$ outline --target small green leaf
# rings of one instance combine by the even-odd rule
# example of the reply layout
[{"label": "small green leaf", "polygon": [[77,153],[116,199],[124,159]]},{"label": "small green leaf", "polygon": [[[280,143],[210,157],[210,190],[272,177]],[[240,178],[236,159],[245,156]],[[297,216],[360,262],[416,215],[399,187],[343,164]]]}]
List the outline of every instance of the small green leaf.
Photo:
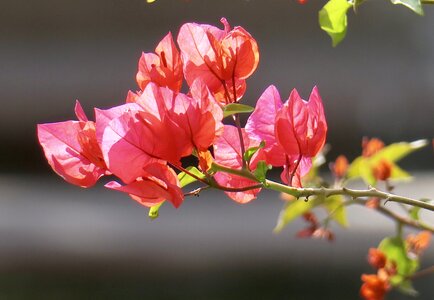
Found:
[{"label": "small green leaf", "polygon": [[259,181],[263,183],[266,181],[266,175],[268,171],[269,170],[271,169],[271,165],[267,165],[265,161],[259,161],[256,168],[254,172],[254,174]]},{"label": "small green leaf", "polygon": [[331,0],[319,11],[319,22],[320,26],[331,38],[333,47],[339,44],[344,38],[346,34],[347,26],[347,13],[348,9],[353,6],[346,0]]},{"label": "small green leaf", "polygon": [[418,221],[419,219],[419,217],[420,207],[413,206],[409,211],[409,216],[414,220]]},{"label": "small green leaf", "polygon": [[343,205],[344,201],[344,200],[343,196],[339,195],[335,195],[329,197],[325,199],[325,201],[324,205],[333,220],[343,227],[348,227],[348,220],[347,218],[345,206]]},{"label": "small green leaf", "polygon": [[252,107],[248,105],[236,103],[232,103],[223,107],[223,111],[224,115],[225,118],[231,115],[239,113],[249,113],[254,111],[254,107]]},{"label": "small green leaf", "polygon": [[412,177],[409,173],[405,171],[395,164],[392,164],[391,176],[389,177],[392,179],[404,180],[408,180]]},{"label": "small green leaf", "polygon": [[[183,187],[184,187],[189,184],[195,182],[197,179],[189,175],[184,172],[182,172],[178,174],[178,178],[180,182],[180,186]],[[194,166],[191,166],[186,168],[190,173],[197,176],[197,177],[202,179],[205,178],[204,174]]]},{"label": "small green leaf", "polygon": [[399,4],[403,5],[407,7],[416,13],[420,15],[424,15],[424,14],[421,1],[419,0],[392,0],[390,1],[394,4]]},{"label": "small green leaf", "polygon": [[410,143],[406,142],[393,143],[387,146],[382,149],[375,154],[371,157],[373,164],[381,160],[385,159],[390,162],[396,162],[407,156],[413,152],[422,148],[428,145],[428,140],[418,140]]},{"label": "small green leaf", "polygon": [[399,237],[394,237],[392,238],[385,238],[380,244],[378,248],[386,255],[388,261],[392,261],[396,263],[397,269],[397,275],[393,276],[391,282],[395,286],[399,286],[405,279],[410,276],[418,269],[419,265],[419,260],[408,257],[406,249],[404,240]]},{"label": "small green leaf", "polygon": [[301,216],[315,207],[323,203],[323,199],[317,198],[313,198],[306,202],[299,199],[288,202],[283,209],[280,214],[277,223],[276,227],[274,228],[274,232],[276,233],[280,232],[283,228],[295,219]]},{"label": "small green leaf", "polygon": [[243,157],[245,161],[250,162],[251,159],[256,152],[260,149],[265,147],[265,141],[261,141],[260,145],[256,147],[252,147],[246,150]]},{"label": "small green leaf", "polygon": [[367,184],[373,186],[376,184],[376,180],[371,169],[378,163],[383,160],[389,161],[392,165],[391,179],[409,179],[412,177],[407,172],[398,167],[395,163],[413,152],[422,148],[428,144],[427,140],[420,140],[409,143],[407,142],[403,142],[391,144],[385,147],[372,156],[368,157],[359,156],[351,163],[346,174],[348,179],[353,179],[361,177]]},{"label": "small green leaf", "polygon": [[159,216],[159,210],[161,206],[162,206],[165,201],[162,201],[162,202],[153,206],[149,209],[149,213],[148,214],[149,218],[154,219],[158,218]]}]

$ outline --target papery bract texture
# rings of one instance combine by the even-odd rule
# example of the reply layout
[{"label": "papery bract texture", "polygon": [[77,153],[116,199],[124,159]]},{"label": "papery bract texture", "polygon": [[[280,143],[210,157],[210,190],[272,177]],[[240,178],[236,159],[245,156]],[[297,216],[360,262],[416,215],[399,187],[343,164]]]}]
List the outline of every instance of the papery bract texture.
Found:
[{"label": "papery bract texture", "polygon": [[257,102],[254,112],[249,117],[245,127],[246,131],[250,137],[255,139],[260,142],[265,141],[265,147],[263,148],[266,158],[266,162],[274,166],[283,166],[286,162],[284,151],[276,139],[275,132],[275,128],[276,116],[282,107],[283,104],[278,91],[275,86],[271,85],[266,89]]},{"label": "papery bract texture", "polygon": [[199,82],[192,84],[192,92],[193,98],[181,93],[175,94],[172,90],[150,83],[135,101],[129,104],[103,112],[97,111],[98,138],[105,158],[111,171],[125,182],[129,183],[137,178],[146,164],[158,161],[167,161],[175,165],[180,164],[180,159],[191,154],[194,148],[204,150],[211,146],[222,127],[221,120],[223,116],[221,109],[204,86]]},{"label": "papery bract texture", "polygon": [[166,200],[172,203],[175,207],[179,207],[184,198],[176,173],[169,167],[165,164],[159,163],[150,163],[143,170],[142,175],[132,182],[123,186],[117,182],[113,181],[110,182],[105,185],[107,188],[116,190],[127,193],[136,201],[145,206],[150,207],[161,202]]},{"label": "papery bract texture", "polygon": [[69,183],[83,187],[88,187],[93,186],[100,177],[108,173],[102,154],[96,139],[96,131],[94,122],[88,120],[79,102],[77,100],[75,110],[76,114],[79,121],[69,121],[54,123],[38,124],[37,129],[38,139],[43,149],[48,162],[55,172],[63,178]]},{"label": "papery bract texture", "polygon": [[289,99],[284,105],[277,115],[275,129],[277,139],[287,155],[292,156],[314,157],[321,149],[325,143],[327,128],[322,102],[320,96],[315,86],[307,102],[303,100],[295,89],[291,93]]},{"label": "papery bract texture", "polygon": [[162,40],[155,49],[155,53],[142,53],[138,66],[138,72],[136,76],[137,82],[142,91],[144,90],[148,83],[152,82],[160,86],[167,87],[176,92],[177,92],[181,89],[183,77],[182,68],[182,64],[180,55],[173,40],[171,33],[169,32]]},{"label": "papery bract texture", "polygon": [[[224,166],[236,169],[241,169],[242,165],[242,157],[240,145],[240,141],[237,128],[230,125],[225,125],[223,135],[218,138],[214,146],[214,150],[215,162]],[[216,181],[222,186],[232,188],[243,188],[253,186],[258,183],[246,178],[231,174],[222,172],[216,172],[215,177]],[[258,188],[246,191],[234,192],[225,192],[230,198],[239,203],[246,203],[256,198],[261,189]],[[256,140],[250,139],[243,129],[243,137],[245,149],[246,149],[260,145]],[[251,167],[253,171],[255,169],[257,161],[264,159],[259,152],[252,158]]]},{"label": "papery bract texture", "polygon": [[327,127],[321,100],[316,87],[313,89],[309,102],[302,100],[295,89],[292,92],[288,101],[283,105],[277,89],[273,86],[269,86],[264,92],[258,100],[254,111],[249,118],[246,125],[246,130],[250,137],[259,141],[264,141],[265,143],[263,150],[266,162],[276,167],[282,166],[285,167],[280,177],[284,183],[297,187],[301,187],[301,178],[310,170],[313,157],[320,151],[324,144],[326,135]]},{"label": "papery bract texture", "polygon": [[221,104],[225,104],[236,101],[241,98],[245,91],[245,79],[249,77],[255,70],[259,61],[259,55],[257,43],[248,32],[241,27],[235,27],[232,31],[226,19],[222,18],[222,22],[225,28],[222,30],[210,25],[191,23],[186,23],[181,28],[177,40],[180,48],[183,61],[183,67],[184,75],[188,84],[191,85],[194,80],[201,78]]}]

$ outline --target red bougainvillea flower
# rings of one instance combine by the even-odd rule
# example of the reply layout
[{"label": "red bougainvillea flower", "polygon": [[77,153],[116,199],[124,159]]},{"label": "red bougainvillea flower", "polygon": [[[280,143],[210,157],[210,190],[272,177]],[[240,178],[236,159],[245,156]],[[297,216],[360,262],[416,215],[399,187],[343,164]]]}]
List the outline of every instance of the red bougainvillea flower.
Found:
[{"label": "red bougainvillea flower", "polygon": [[263,93],[258,100],[254,112],[249,117],[246,124],[245,129],[251,138],[255,139],[259,142],[264,141],[265,145],[263,149],[267,163],[277,167],[285,165],[286,161],[283,147],[276,141],[275,129],[276,115],[282,108],[283,104],[277,88],[271,84]]},{"label": "red bougainvillea flower", "polygon": [[309,102],[302,100],[295,89],[291,93],[289,100],[283,105],[280,96],[277,90],[274,86],[270,86],[261,96],[257,103],[255,110],[248,119],[246,126],[246,130],[249,134],[253,138],[259,141],[265,141],[265,145],[264,149],[267,163],[276,166],[285,166],[281,176],[282,181],[293,186],[301,187],[301,177],[305,175],[309,170],[311,166],[311,159],[320,151],[324,144],[326,135],[327,127],[321,100],[316,87],[312,91]]},{"label": "red bougainvillea flower", "polygon": [[415,255],[420,255],[429,247],[431,240],[432,234],[428,231],[423,231],[416,235],[412,234],[408,235],[408,236],[406,240],[407,251],[412,254]]},{"label": "red bougainvillea flower", "polygon": [[179,207],[184,198],[176,173],[169,167],[165,163],[149,163],[143,170],[142,175],[132,182],[124,186],[114,181],[109,182],[105,185],[107,188],[116,190],[127,193],[131,196],[132,199],[145,206],[150,207],[163,201],[166,200],[172,203],[175,207]]},{"label": "red bougainvillea flower", "polygon": [[322,102],[317,87],[314,87],[307,103],[303,100],[295,89],[291,93],[289,98],[277,115],[275,129],[277,139],[287,155],[292,156],[315,157],[323,147],[326,137],[327,127]]},{"label": "red bougainvillea flower", "polygon": [[97,110],[97,125],[98,129],[97,136],[105,159],[111,171],[125,182],[129,183],[141,176],[142,170],[147,164],[159,161],[167,161],[178,166],[182,157],[190,155],[193,149],[205,150],[213,143],[222,126],[221,124],[222,114],[221,109],[211,96],[206,94],[200,82],[192,84],[192,98],[180,93],[176,95],[172,90],[150,83],[135,102],[105,111]]},{"label": "red bougainvillea flower", "polygon": [[108,173],[106,165],[96,139],[95,127],[95,123],[88,120],[79,102],[77,100],[75,108],[76,115],[79,121],[69,121],[54,123],[42,124],[38,124],[37,129],[39,142],[44,150],[46,158],[54,171],[68,182],[75,185],[83,187],[92,187],[100,177]]},{"label": "red bougainvillea flower", "polygon": [[[223,135],[218,138],[214,146],[214,150],[215,162],[224,166],[239,170],[242,166],[242,158],[239,135],[236,127],[229,125],[225,125]],[[246,178],[231,174],[222,172],[217,172],[215,176],[216,181],[223,187],[236,188],[243,188],[253,186],[258,183]],[[225,192],[230,198],[239,203],[247,203],[256,198],[257,194],[260,192],[260,188],[251,190],[236,192]],[[256,140],[250,139],[243,129],[242,130],[245,149],[258,146],[259,144]],[[254,170],[258,161],[264,159],[260,150],[251,160],[250,168]]]},{"label": "red bougainvillea flower", "polygon": [[368,300],[383,300],[387,292],[390,288],[390,285],[386,279],[376,274],[362,274],[361,280],[364,282],[360,290],[360,294],[363,299]]},{"label": "red bougainvillea flower", "polygon": [[191,85],[194,80],[201,78],[221,104],[225,104],[236,101],[241,98],[245,91],[245,79],[249,77],[255,70],[259,61],[259,55],[257,43],[246,30],[241,27],[236,27],[231,30],[229,24],[224,17],[220,20],[224,25],[224,30],[207,24],[186,23],[181,27],[177,40],[180,48],[183,61],[183,68],[185,77],[188,84]]},{"label": "red bougainvillea flower", "polygon": [[149,82],[153,82],[160,86],[167,87],[176,92],[177,92],[181,89],[183,77],[182,68],[182,64],[179,52],[176,47],[170,31],[161,41],[156,48],[154,53],[142,53],[138,66],[138,72],[136,76],[137,83],[143,91]]},{"label": "red bougainvillea flower", "polygon": [[335,162],[330,164],[330,168],[334,175],[335,176],[338,178],[340,178],[344,177],[348,169],[349,165],[348,159],[344,155],[340,155],[336,158]]}]

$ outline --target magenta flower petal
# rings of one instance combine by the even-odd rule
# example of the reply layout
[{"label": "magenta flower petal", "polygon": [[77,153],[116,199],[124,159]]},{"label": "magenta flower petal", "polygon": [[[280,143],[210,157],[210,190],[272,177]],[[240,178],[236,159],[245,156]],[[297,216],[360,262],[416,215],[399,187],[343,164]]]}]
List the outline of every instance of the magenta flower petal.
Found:
[{"label": "magenta flower petal", "polygon": [[[237,128],[230,125],[225,125],[223,135],[218,138],[214,146],[214,152],[215,160],[218,164],[235,169],[240,169],[242,165],[242,160],[239,136]],[[221,172],[217,172],[215,178],[218,183],[223,186],[233,188],[243,188],[256,185],[258,182],[235,175]],[[261,189],[256,189],[252,190],[235,192],[225,192],[230,198],[239,203],[246,203],[256,198]],[[259,144],[256,140],[252,140],[243,130],[243,137],[245,149],[256,146]],[[257,162],[253,162],[250,167],[254,168]]]},{"label": "magenta flower petal", "polygon": [[110,182],[105,185],[108,188],[127,193],[135,200],[141,204],[149,207],[166,200],[172,203],[177,208],[182,202],[184,197],[182,191],[179,186],[179,182],[175,172],[165,164],[157,163],[147,165],[142,176],[138,178],[134,181],[124,186],[114,181]]},{"label": "magenta flower petal", "polygon": [[47,159],[54,171],[69,183],[83,187],[89,187],[94,185],[99,178],[105,174],[106,169],[95,164],[86,154],[79,141],[78,137],[82,130],[81,122],[75,121],[67,121],[63,122],[46,124],[38,124],[37,129],[38,138]]},{"label": "magenta flower petal", "polygon": [[254,112],[252,113],[247,121],[245,129],[249,136],[259,141],[265,141],[265,145],[264,150],[267,163],[276,166],[283,166],[285,163],[285,155],[283,149],[277,141],[275,135],[275,128],[276,116],[283,105],[278,91],[275,86],[271,85],[266,89],[257,102]]}]

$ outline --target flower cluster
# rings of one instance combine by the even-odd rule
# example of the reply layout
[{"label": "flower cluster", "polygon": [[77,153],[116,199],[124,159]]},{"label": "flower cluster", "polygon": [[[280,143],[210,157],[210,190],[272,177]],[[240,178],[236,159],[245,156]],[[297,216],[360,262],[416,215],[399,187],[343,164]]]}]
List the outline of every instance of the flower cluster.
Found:
[{"label": "flower cluster", "polygon": [[[321,149],[325,142],[327,128],[321,99],[315,86],[308,101],[304,101],[295,89],[291,93],[288,100],[283,103],[276,88],[272,85],[262,94],[244,129],[240,124],[236,109],[231,116],[235,121],[235,125],[222,124],[225,113],[231,105],[238,105],[246,90],[246,81],[257,68],[259,61],[258,45],[254,38],[242,27],[231,28],[226,19],[222,18],[223,29],[205,24],[187,23],[181,26],[175,43],[171,33],[167,34],[156,47],[154,53],[141,53],[136,78],[139,91],[129,91],[124,104],[108,109],[95,109],[95,122],[88,120],[77,100],[75,111],[78,120],[38,125],[38,139],[53,170],[69,183],[83,187],[93,186],[103,175],[112,175],[118,178],[105,184],[107,188],[127,193],[135,200],[146,206],[153,206],[167,200],[177,207],[182,203],[184,196],[177,173],[182,172],[190,175],[210,186],[223,189],[236,202],[245,203],[255,199],[260,190],[261,179],[254,174],[257,168],[266,166],[283,167],[281,178],[285,184],[301,187],[301,177],[309,171],[312,159]],[[181,159],[193,155],[198,159],[198,167],[182,165]],[[249,178],[242,177],[227,169],[244,171],[250,174]],[[199,171],[199,176],[188,172],[191,167]],[[188,86],[186,92],[182,92],[184,78]]]},{"label": "flower cluster", "polygon": [[360,294],[364,300],[380,300],[384,299],[386,294],[395,286],[400,287],[407,286],[407,293],[413,293],[414,291],[409,289],[411,286],[411,279],[415,276],[415,272],[419,263],[418,259],[429,246],[431,239],[431,233],[428,231],[423,231],[416,235],[410,233],[405,240],[397,238],[392,239],[387,238],[380,244],[379,248],[369,248],[368,261],[371,266],[377,270],[377,274],[362,274],[361,279],[363,283],[360,290]]}]

